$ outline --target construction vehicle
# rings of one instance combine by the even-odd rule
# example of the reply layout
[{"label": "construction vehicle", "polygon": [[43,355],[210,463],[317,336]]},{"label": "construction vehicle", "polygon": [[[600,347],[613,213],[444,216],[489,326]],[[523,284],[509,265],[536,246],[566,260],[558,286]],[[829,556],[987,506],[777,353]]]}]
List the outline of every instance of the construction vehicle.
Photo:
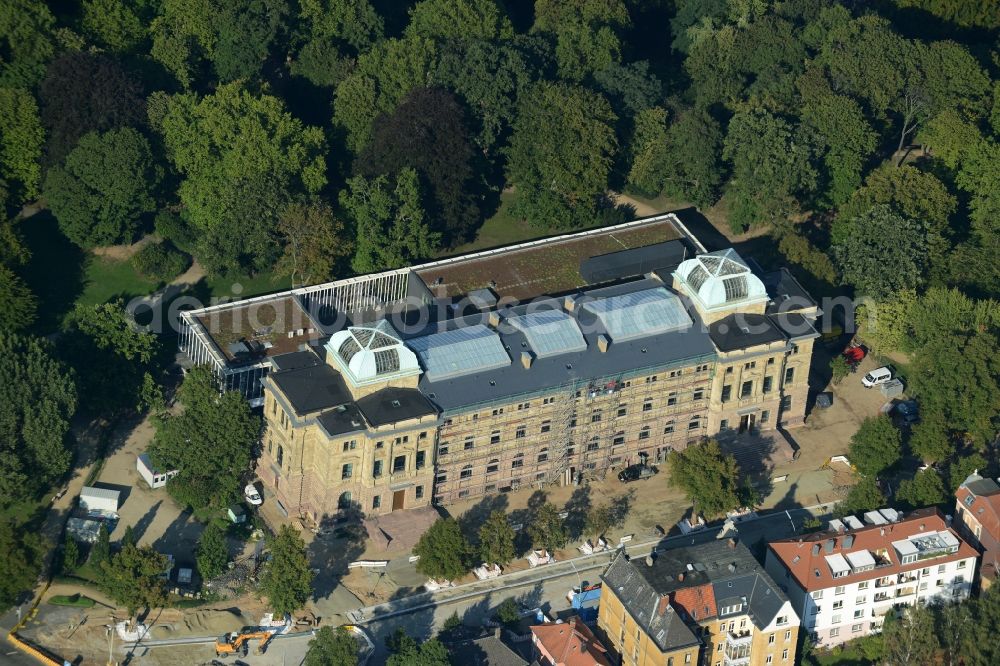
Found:
[{"label": "construction vehicle", "polygon": [[275,631],[243,631],[239,632],[230,632],[220,637],[215,644],[216,657],[225,657],[238,654],[242,651],[243,657],[247,655],[249,648],[249,641],[254,640],[259,641],[255,654],[263,654],[274,635]]}]

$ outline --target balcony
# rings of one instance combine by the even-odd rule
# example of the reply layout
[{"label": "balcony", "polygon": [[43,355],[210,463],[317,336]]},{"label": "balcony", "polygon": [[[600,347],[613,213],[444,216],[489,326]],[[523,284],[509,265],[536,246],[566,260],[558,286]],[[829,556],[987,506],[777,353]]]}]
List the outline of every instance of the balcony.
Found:
[{"label": "balcony", "polygon": [[914,582],[918,579],[916,572],[908,572],[899,574],[898,579],[898,584],[903,584],[907,583]]},{"label": "balcony", "polygon": [[746,646],[748,649],[752,642],[752,633],[744,631],[738,634],[737,633],[729,632],[727,634],[726,644],[727,648],[732,648],[734,649]]},{"label": "balcony", "polygon": [[750,656],[748,655],[744,657],[730,657],[726,654],[723,661],[724,666],[748,666],[750,662]]},{"label": "balcony", "polygon": [[894,597],[888,592],[881,592],[876,594],[873,598],[873,602],[877,604],[877,603],[894,600]]},{"label": "balcony", "polygon": [[876,588],[883,587],[893,586],[897,584],[896,577],[888,577],[888,576],[876,580],[875,585]]},{"label": "balcony", "polygon": [[917,591],[915,587],[906,587],[908,588],[903,588],[896,591],[895,598],[898,599],[915,595]]}]

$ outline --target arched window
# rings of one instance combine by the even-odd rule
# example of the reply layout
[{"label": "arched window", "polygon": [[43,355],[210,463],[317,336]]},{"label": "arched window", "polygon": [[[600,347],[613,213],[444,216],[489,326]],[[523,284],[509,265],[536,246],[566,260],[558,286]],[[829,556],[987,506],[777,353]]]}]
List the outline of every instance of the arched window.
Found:
[{"label": "arched window", "polygon": [[283,447],[279,444],[277,451],[277,456],[276,460],[278,468],[281,468],[283,464]]},{"label": "arched window", "polygon": [[538,455],[537,461],[540,463],[546,462],[548,459],[548,447],[543,447],[540,451]]},{"label": "arched window", "polygon": [[470,478],[472,475],[472,465],[465,465],[462,469],[460,473],[460,479]]},{"label": "arched window", "polygon": [[512,461],[511,468],[513,469],[522,468],[523,464],[524,453],[518,453]]},{"label": "arched window", "polygon": [[340,496],[338,500],[338,508],[342,510],[351,508],[352,504],[352,493],[349,491],[344,491]]},{"label": "arched window", "polygon": [[499,459],[491,459],[488,464],[486,470],[487,473],[494,473],[498,471],[499,463]]}]

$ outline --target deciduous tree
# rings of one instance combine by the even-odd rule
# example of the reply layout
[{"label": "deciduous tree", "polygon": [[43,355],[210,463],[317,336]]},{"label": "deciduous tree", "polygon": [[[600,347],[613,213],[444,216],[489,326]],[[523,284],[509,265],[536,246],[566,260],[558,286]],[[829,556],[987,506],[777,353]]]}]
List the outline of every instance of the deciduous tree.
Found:
[{"label": "deciduous tree", "polygon": [[38,107],[33,96],[27,90],[15,88],[0,88],[0,175],[0,179],[6,181],[10,202],[20,204],[38,197],[41,183],[41,171],[40,162],[44,140],[44,131],[41,125]]},{"label": "deciduous tree", "polygon": [[551,554],[555,551],[564,547],[568,541],[569,535],[558,508],[550,502],[544,502],[536,511],[528,527],[529,534],[535,547],[547,550]]},{"label": "deciduous tree", "polygon": [[315,635],[309,642],[303,666],[357,666],[359,659],[359,645],[354,636],[344,627],[338,627],[324,626],[317,631]]},{"label": "deciduous tree", "polygon": [[477,228],[482,217],[477,202],[480,195],[482,175],[476,169],[476,151],[469,133],[462,108],[451,93],[439,88],[420,88],[411,90],[392,113],[381,116],[375,121],[370,142],[361,152],[355,162],[355,172],[368,178],[384,175],[394,178],[404,169],[412,167],[427,186],[429,208],[426,212],[432,229],[441,235],[445,243],[453,246],[471,239],[472,232]]},{"label": "deciduous tree", "polygon": [[66,158],[65,165],[50,170],[45,182],[45,196],[64,233],[76,244],[85,248],[131,242],[135,239],[143,215],[154,210],[156,205],[154,194],[161,178],[161,170],[154,160],[148,142],[140,133],[131,128],[122,128],[102,134],[92,133],[84,136]]},{"label": "deciduous tree", "polygon": [[855,466],[861,474],[868,476],[876,476],[897,462],[901,456],[901,437],[900,432],[886,415],[866,418],[852,437],[849,449],[851,464]]},{"label": "deciduous tree", "polygon": [[226,82],[242,79],[251,79],[259,76],[261,67],[269,55],[287,17],[289,9],[286,0],[228,0],[221,3],[213,22],[217,31],[217,36],[212,54],[214,69],[220,81]]},{"label": "deciduous tree", "polygon": [[30,88],[41,78],[44,73],[46,64],[56,50],[53,34],[55,20],[46,3],[39,0],[11,0],[0,4],[0,43],[4,43],[4,49],[0,59],[0,87],[8,86]]},{"label": "deciduous tree", "polygon": [[384,30],[383,19],[368,0],[302,0],[298,3],[300,24],[304,27],[303,43],[290,64],[292,73],[304,77],[314,84],[320,86],[335,86],[352,70],[355,57],[383,38]]},{"label": "deciduous tree", "polygon": [[29,329],[35,321],[37,310],[37,299],[21,278],[5,265],[0,264],[0,301],[5,305],[0,311],[0,331],[23,331]]},{"label": "deciduous tree", "polygon": [[896,499],[906,503],[912,508],[916,508],[940,504],[946,501],[948,496],[945,492],[944,486],[939,472],[931,466],[919,472],[911,479],[902,480],[896,493]]},{"label": "deciduous tree", "polygon": [[341,206],[354,223],[357,235],[356,249],[353,266],[357,272],[364,273],[404,266],[432,255],[439,248],[440,235],[430,230],[426,218],[418,174],[412,169],[404,169],[398,174],[394,188],[386,176],[380,176],[370,180],[360,176],[349,179],[347,189],[340,193]]},{"label": "deciduous tree", "polygon": [[693,444],[681,451],[674,451],[669,458],[669,476],[671,484],[682,489],[698,511],[711,518],[721,515],[740,506],[739,489],[739,471],[735,458],[731,455],[723,454],[717,440],[709,440],[702,443]]},{"label": "deciduous tree", "polygon": [[102,573],[100,584],[102,590],[118,603],[126,607],[133,616],[140,608],[152,608],[162,605],[166,600],[165,580],[161,576],[167,570],[168,560],[166,556],[155,551],[151,546],[139,547],[132,543],[126,543],[121,550],[111,558],[110,562],[106,562],[101,565]]},{"label": "deciduous tree", "polygon": [[834,512],[837,517],[867,512],[885,506],[886,498],[879,488],[876,479],[872,476],[856,476],[855,483],[848,488],[844,497],[836,504]]},{"label": "deciduous tree", "polygon": [[491,564],[506,565],[516,556],[515,545],[515,535],[505,512],[497,510],[492,512],[478,531],[480,555],[484,562]]},{"label": "deciduous tree", "polygon": [[229,559],[228,546],[224,529],[217,523],[213,521],[208,524],[203,531],[198,541],[196,551],[196,559],[199,575],[206,581],[214,579],[224,572]]},{"label": "deciduous tree", "polygon": [[939,648],[938,640],[934,628],[932,611],[922,604],[906,606],[900,616],[887,617],[882,630],[884,649],[884,665],[889,666],[910,666],[914,664],[923,664],[932,663]]},{"label": "deciduous tree", "polygon": [[900,290],[922,285],[926,276],[928,247],[926,237],[927,231],[924,223],[902,216],[885,204],[877,204],[868,211],[854,219],[851,224],[851,233],[840,239],[833,247],[834,256],[845,281],[854,286],[858,293],[880,300],[889,298]]},{"label": "deciduous tree", "polygon": [[37,535],[16,525],[9,520],[0,520],[0,569],[5,573],[0,578],[0,608],[6,608],[16,602],[22,593],[32,590],[36,584],[45,549],[43,543]]},{"label": "deciduous tree", "polygon": [[260,580],[259,592],[267,598],[271,609],[280,617],[301,609],[312,593],[312,574],[305,544],[298,532],[289,525],[283,525],[278,534],[269,541],[271,557]]},{"label": "deciduous tree", "polygon": [[569,3],[558,0],[536,0],[533,31],[552,35],[556,42],[556,53],[560,78],[576,81],[580,81],[620,60],[622,48],[620,32],[631,23],[626,4],[620,0],[581,0]]},{"label": "deciduous tree", "polygon": [[452,580],[460,577],[468,572],[471,549],[458,524],[453,518],[444,518],[438,520],[422,535],[413,550],[414,554],[420,557],[417,563],[417,571],[436,579]]},{"label": "deciduous tree", "polygon": [[56,358],[48,341],[6,332],[0,336],[0,377],[6,378],[0,384],[0,507],[31,497],[57,480],[68,471],[72,458],[68,440],[69,427],[77,405],[77,393],[71,373]]},{"label": "deciduous tree", "polygon": [[146,2],[135,2],[127,0],[84,0],[82,7],[83,12],[82,25],[85,32],[96,42],[115,52],[126,53],[137,49],[148,35],[147,21],[150,17],[140,10]]},{"label": "deciduous tree", "polygon": [[128,72],[116,61],[108,56],[81,52],[67,52],[51,62],[38,89],[42,121],[46,134],[45,164],[50,167],[60,163],[76,146],[81,137],[91,132],[103,132],[122,127],[140,127],[146,121],[145,92],[139,79]]},{"label": "deciduous tree", "polygon": [[352,254],[353,242],[347,235],[344,223],[336,218],[330,206],[320,198],[308,202],[294,203],[288,206],[278,218],[278,232],[283,242],[284,250],[275,267],[275,274],[289,276],[293,286],[315,284],[333,279],[338,266],[344,259]]},{"label": "deciduous tree", "polygon": [[439,40],[454,39],[468,40],[477,39],[492,41],[511,38],[514,34],[514,29],[503,9],[495,0],[423,0],[410,8],[410,21],[406,29],[406,34]]},{"label": "deciduous tree", "polygon": [[105,523],[102,521],[98,531],[97,539],[91,547],[88,559],[89,564],[99,571],[102,570],[103,563],[109,562],[111,557],[110,542],[110,535]]},{"label": "deciduous tree", "polygon": [[595,222],[597,205],[606,192],[613,159],[617,149],[614,127],[616,119],[606,99],[581,87],[559,83],[537,83],[523,96],[508,151],[508,173],[518,192],[513,211],[536,226],[562,229]]},{"label": "deciduous tree", "polygon": [[250,465],[253,447],[258,440],[260,431],[260,419],[252,414],[246,400],[237,392],[220,392],[208,367],[197,367],[187,374],[176,396],[184,409],[179,413],[162,415],[156,420],[157,431],[149,450],[152,461],[160,469],[176,469],[180,473],[168,482],[167,488],[182,505],[199,509],[207,507],[222,508],[240,497],[240,477]]}]

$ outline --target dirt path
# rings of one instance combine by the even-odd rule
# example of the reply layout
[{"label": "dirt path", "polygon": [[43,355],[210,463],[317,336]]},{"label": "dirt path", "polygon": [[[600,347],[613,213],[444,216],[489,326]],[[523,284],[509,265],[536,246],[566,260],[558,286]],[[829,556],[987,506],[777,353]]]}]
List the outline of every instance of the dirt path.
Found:
[{"label": "dirt path", "polygon": [[93,255],[119,261],[123,261],[129,259],[133,256],[144,246],[153,241],[153,236],[147,235],[132,244],[115,245],[95,248],[92,251]]}]

